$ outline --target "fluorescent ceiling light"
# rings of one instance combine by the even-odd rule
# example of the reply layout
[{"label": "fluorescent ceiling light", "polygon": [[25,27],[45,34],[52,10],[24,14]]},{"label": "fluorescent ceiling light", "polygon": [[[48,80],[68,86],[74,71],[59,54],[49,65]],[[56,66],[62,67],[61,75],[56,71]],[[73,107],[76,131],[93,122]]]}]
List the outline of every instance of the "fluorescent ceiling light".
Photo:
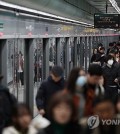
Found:
[{"label": "fluorescent ceiling light", "polygon": [[1,1],[0,0],[0,5],[6,7],[12,8],[25,11],[32,13],[33,13],[46,16],[47,17],[51,17],[55,19],[59,19],[65,21],[70,21],[72,23],[76,23],[84,25],[93,26],[95,25],[91,24],[88,23],[75,20],[64,17],[59,16],[44,12],[32,9],[28,8],[13,4]]},{"label": "fluorescent ceiling light", "polygon": [[114,0],[109,0],[109,1],[118,13],[120,14],[120,9],[116,1]]}]

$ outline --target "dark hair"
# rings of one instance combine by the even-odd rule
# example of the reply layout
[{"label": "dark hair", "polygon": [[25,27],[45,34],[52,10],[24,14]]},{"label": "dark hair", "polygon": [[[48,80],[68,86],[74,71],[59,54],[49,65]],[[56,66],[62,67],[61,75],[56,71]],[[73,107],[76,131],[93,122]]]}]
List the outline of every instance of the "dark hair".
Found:
[{"label": "dark hair", "polygon": [[67,88],[71,93],[75,93],[75,87],[77,79],[79,76],[79,72],[85,69],[81,68],[75,68],[73,69],[72,69],[69,75],[67,84]]},{"label": "dark hair", "polygon": [[108,60],[113,59],[115,58],[111,55],[107,55],[109,56],[106,56],[105,61],[107,64]]},{"label": "dark hair", "polygon": [[103,47],[101,47],[100,50],[105,50],[105,48]]},{"label": "dark hair", "polygon": [[77,111],[77,109],[74,104],[73,98],[69,93],[65,92],[61,91],[63,92],[59,92],[54,95],[51,99],[48,106],[48,111],[47,109],[48,113],[48,116],[51,121],[54,121],[53,116],[53,111],[56,106],[63,102],[69,105],[72,111],[72,113],[71,117],[70,122],[73,122],[77,120],[77,114],[78,116]]},{"label": "dark hair", "polygon": [[96,96],[93,102],[93,107],[94,107],[101,103],[108,102],[112,103],[114,106],[114,104],[113,100],[109,97],[105,95],[98,95],[100,96]]},{"label": "dark hair", "polygon": [[118,41],[117,46],[120,46],[120,42],[119,43]]},{"label": "dark hair", "polygon": [[62,67],[58,66],[54,66],[51,70],[51,72],[54,76],[59,77],[63,77],[63,72],[64,72]]},{"label": "dark hair", "polygon": [[12,114],[12,117],[17,117],[21,115],[22,113],[23,115],[26,110],[31,117],[32,115],[31,110],[30,109],[27,105],[23,103],[20,103],[13,106]]},{"label": "dark hair", "polygon": [[115,45],[113,43],[109,43],[109,47],[113,47]]},{"label": "dark hair", "polygon": [[103,45],[104,44],[100,43],[99,42],[98,47],[103,47]]},{"label": "dark hair", "polygon": [[101,66],[97,64],[90,64],[88,71],[88,72],[91,76],[95,75],[98,76],[102,76],[103,74],[103,70]]}]

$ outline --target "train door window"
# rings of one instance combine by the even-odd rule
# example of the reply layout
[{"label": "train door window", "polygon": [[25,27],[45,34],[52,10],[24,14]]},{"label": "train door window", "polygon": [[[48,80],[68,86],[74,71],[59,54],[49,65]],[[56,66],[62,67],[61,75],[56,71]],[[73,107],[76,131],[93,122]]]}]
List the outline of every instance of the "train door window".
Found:
[{"label": "train door window", "polygon": [[37,109],[35,101],[36,93],[37,95],[37,90],[39,89],[40,85],[43,80],[43,40],[41,39],[35,39],[33,44],[34,46],[34,116],[38,115],[37,114]]},{"label": "train door window", "polygon": [[49,70],[51,70],[51,68],[57,64],[57,52],[56,54],[57,50],[56,44],[55,40],[56,42],[55,38],[50,38],[49,49]]},{"label": "train door window", "polygon": [[8,71],[7,76],[7,80],[8,86],[10,90],[11,93],[15,95],[15,96],[18,100],[20,102],[24,102],[24,40],[22,39],[10,39],[8,40],[7,49],[7,64],[8,68],[7,73]]},{"label": "train door window", "polygon": [[77,38],[77,66],[80,66],[80,38]]},{"label": "train door window", "polygon": [[74,38],[71,38],[69,44],[69,69],[70,71],[73,67],[74,63],[74,54],[75,56],[74,49]]},{"label": "train door window", "polygon": [[60,49],[60,59],[61,57],[60,62],[60,66],[63,67],[64,71],[64,76],[65,78],[66,71],[67,71],[65,67],[65,62],[66,58],[65,60],[66,52],[65,39],[66,38],[61,38],[61,41],[60,46],[61,44]]}]

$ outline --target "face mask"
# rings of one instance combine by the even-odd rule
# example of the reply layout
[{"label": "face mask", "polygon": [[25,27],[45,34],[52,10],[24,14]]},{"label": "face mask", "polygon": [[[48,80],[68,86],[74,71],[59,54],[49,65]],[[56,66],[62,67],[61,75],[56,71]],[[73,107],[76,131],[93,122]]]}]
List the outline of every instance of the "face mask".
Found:
[{"label": "face mask", "polygon": [[111,66],[112,66],[114,61],[112,60],[108,60],[108,64]]},{"label": "face mask", "polygon": [[87,81],[87,78],[84,76],[80,76],[77,80],[76,82],[76,86],[82,87],[83,86],[84,86]]}]

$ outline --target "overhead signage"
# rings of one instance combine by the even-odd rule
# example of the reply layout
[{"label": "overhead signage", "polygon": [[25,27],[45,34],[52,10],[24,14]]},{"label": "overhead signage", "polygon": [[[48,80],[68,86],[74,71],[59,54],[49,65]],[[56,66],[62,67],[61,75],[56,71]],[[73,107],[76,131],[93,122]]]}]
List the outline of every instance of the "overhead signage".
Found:
[{"label": "overhead signage", "polygon": [[119,28],[120,24],[119,26],[119,15],[117,14],[94,14],[94,28],[116,28],[114,29]]}]

